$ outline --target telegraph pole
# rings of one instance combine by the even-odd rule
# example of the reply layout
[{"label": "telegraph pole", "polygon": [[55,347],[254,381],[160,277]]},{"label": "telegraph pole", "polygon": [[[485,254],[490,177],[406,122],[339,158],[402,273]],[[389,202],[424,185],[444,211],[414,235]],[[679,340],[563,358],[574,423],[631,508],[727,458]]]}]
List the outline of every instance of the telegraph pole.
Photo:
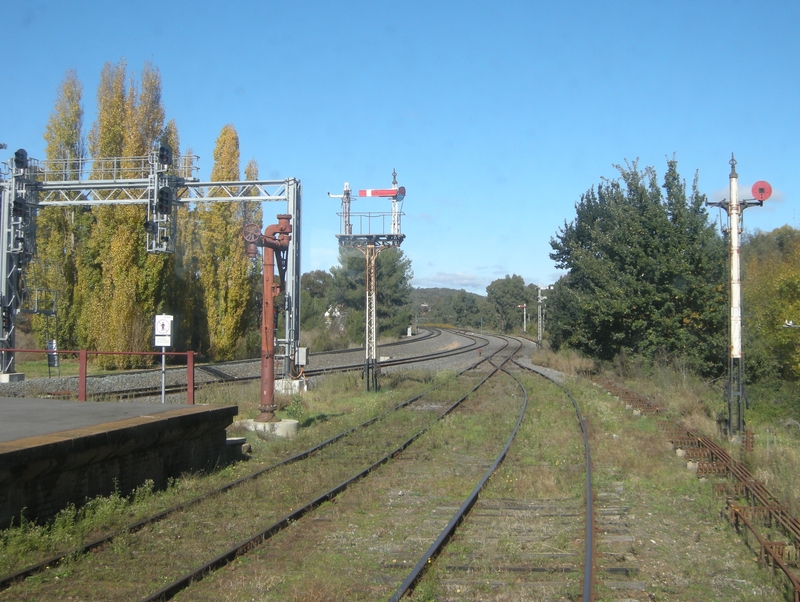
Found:
[{"label": "telegraph pole", "polygon": [[735,435],[744,432],[744,410],[747,402],[744,381],[744,366],[742,350],[741,272],[740,253],[740,237],[742,230],[743,212],[747,207],[762,206],[764,201],[772,194],[771,186],[766,182],[760,181],[755,183],[751,190],[755,198],[739,200],[738,175],[735,168],[737,163],[732,153],[730,162],[731,170],[729,177],[729,198],[716,203],[706,203],[725,210],[728,215],[727,233],[729,233],[730,245],[730,340],[728,370],[728,379],[726,395],[728,408],[726,430],[729,435]]}]

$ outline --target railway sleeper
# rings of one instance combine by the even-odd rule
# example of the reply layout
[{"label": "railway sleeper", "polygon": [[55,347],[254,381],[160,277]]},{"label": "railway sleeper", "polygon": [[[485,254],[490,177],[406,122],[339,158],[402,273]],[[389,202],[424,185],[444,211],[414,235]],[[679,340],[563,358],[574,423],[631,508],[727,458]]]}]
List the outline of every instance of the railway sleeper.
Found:
[{"label": "railway sleeper", "polygon": [[712,461],[712,455],[711,451],[705,448],[695,447],[690,447],[685,449],[685,458],[688,460],[701,460]]},{"label": "railway sleeper", "polygon": [[728,464],[716,461],[699,461],[697,467],[697,477],[714,476],[724,476],[728,474]]},{"label": "railway sleeper", "polygon": [[746,493],[746,487],[744,483],[737,481],[728,481],[724,482],[713,483],[713,495],[720,497],[733,497],[738,498],[743,497]]}]

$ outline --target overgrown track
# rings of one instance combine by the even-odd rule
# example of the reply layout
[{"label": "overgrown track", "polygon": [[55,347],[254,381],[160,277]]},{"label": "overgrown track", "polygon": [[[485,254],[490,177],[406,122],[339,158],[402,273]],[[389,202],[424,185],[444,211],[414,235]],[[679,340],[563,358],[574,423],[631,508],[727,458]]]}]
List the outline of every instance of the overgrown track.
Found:
[{"label": "overgrown track", "polygon": [[[257,471],[248,476],[220,487],[206,494],[180,504],[156,515],[137,522],[118,533],[108,535],[90,542],[78,549],[69,551],[3,578],[0,584],[3,588],[8,588],[13,584],[17,584],[8,591],[6,597],[13,598],[14,590],[25,591],[25,583],[20,584],[26,577],[55,566],[67,557],[85,559],[82,555],[91,550],[96,552],[92,557],[101,555],[114,547],[114,541],[122,536],[126,538],[135,533],[146,531],[152,532],[156,524],[172,519],[176,516],[192,512],[202,514],[201,508],[205,502],[221,494],[245,488],[259,481],[259,477],[267,473],[274,473],[293,464],[301,464],[298,460],[307,460],[333,444],[344,439],[365,427],[376,424],[401,409],[411,406],[422,398],[424,395],[419,395],[364,423],[358,427],[350,429],[280,463]],[[423,429],[381,458],[366,470],[353,476],[315,498],[302,509],[292,512],[236,547],[235,556],[259,540],[263,540],[278,532],[291,522],[317,506],[323,501],[332,497],[382,463],[416,439],[425,430]],[[219,556],[215,562],[205,564],[202,571],[211,570],[213,564],[224,563]],[[153,599],[167,597],[171,595],[165,591],[156,595]],[[172,590],[179,591],[185,584],[176,588],[173,585]],[[186,583],[199,576],[195,573]],[[292,478],[285,476],[276,476],[275,478]],[[82,564],[73,560],[76,565]]]},{"label": "overgrown track", "polygon": [[[585,499],[583,504],[566,503],[562,500],[543,500],[529,497],[526,478],[519,466],[520,460],[527,461],[531,450],[521,448],[515,441],[524,421],[530,430],[536,429],[531,423],[527,388],[509,369],[513,366],[529,370],[510,358],[497,368],[513,380],[523,399],[518,416],[505,444],[478,483],[457,509],[433,543],[422,555],[404,582],[391,598],[392,602],[400,600],[417,585],[440,601],[542,599],[574,597],[580,589],[571,576],[580,574],[580,569],[564,563],[565,557],[571,559],[575,553],[540,553],[535,551],[561,538],[577,540],[576,519],[585,518],[584,561],[582,600],[594,600],[594,529],[590,459],[586,427],[577,403],[563,386],[554,381],[572,402],[582,435],[583,459],[585,463]],[[511,454],[514,459],[514,466],[501,471],[502,462]],[[570,455],[571,460],[562,460],[575,469],[581,460]]]},{"label": "overgrown track", "polygon": [[[724,514],[749,547],[758,555],[757,560],[774,573],[776,568],[780,569],[788,595],[796,602],[800,602],[800,574],[796,571],[800,561],[800,521],[742,464],[712,438],[662,418],[657,423],[662,434],[696,469],[698,477],[714,479],[713,488],[715,494],[725,498]],[[596,383],[618,398],[630,409],[653,416],[660,416],[664,412],[656,403],[637,393],[626,389],[611,381],[596,379]]]}]

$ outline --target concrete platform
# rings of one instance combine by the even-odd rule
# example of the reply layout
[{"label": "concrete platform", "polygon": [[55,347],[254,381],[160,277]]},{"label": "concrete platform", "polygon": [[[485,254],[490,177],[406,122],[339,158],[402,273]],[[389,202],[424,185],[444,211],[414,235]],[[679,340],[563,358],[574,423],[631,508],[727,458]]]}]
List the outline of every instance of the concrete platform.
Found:
[{"label": "concrete platform", "polygon": [[170,479],[187,473],[211,469],[229,462],[238,450],[227,445],[225,430],[239,411],[237,407],[111,402],[82,402],[36,399],[0,398],[0,529],[17,522],[22,512],[28,520],[44,522],[69,504],[80,506],[89,499],[118,491],[125,496],[151,479],[157,489],[165,487]]}]

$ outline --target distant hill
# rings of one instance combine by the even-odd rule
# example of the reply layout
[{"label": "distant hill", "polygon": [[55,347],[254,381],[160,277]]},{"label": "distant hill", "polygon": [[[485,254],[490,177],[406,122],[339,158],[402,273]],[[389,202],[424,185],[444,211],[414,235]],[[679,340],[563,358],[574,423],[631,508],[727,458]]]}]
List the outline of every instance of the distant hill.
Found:
[{"label": "distant hill", "polygon": [[411,302],[413,314],[428,323],[444,323],[462,326],[470,326],[481,323],[481,310],[487,305],[486,297],[468,292],[462,289],[440,288],[414,288],[411,293]]},{"label": "distant hill", "polygon": [[[411,299],[412,303],[418,306],[422,304],[437,305],[450,302],[459,292],[467,292],[462,289],[442,288],[434,287],[432,288],[414,288],[411,293]],[[477,299],[485,299],[485,296],[478,295],[473,293],[465,293]]]}]

